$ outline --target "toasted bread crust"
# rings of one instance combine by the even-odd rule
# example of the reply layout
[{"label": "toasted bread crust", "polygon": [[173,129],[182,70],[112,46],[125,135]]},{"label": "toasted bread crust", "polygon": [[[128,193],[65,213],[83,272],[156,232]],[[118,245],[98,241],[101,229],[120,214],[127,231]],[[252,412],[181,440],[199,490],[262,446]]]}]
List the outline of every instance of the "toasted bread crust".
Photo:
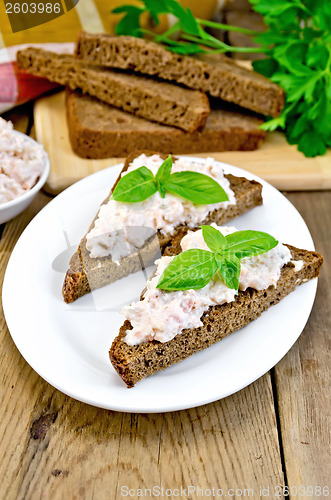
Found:
[{"label": "toasted bread crust", "polygon": [[[171,236],[164,235],[158,232],[158,237],[151,238],[139,253],[134,253],[121,260],[121,267],[113,262],[110,257],[96,258],[90,258],[86,245],[85,236],[81,241],[77,251],[71,259],[69,268],[66,274],[63,286],[63,296],[66,303],[71,303],[92,290],[106,285],[141,269],[143,263],[145,268],[154,262],[160,251],[170,255],[180,251],[179,242],[187,231],[186,226],[178,226],[176,232]],[[234,176],[230,174],[226,175],[229,181],[236,198],[236,205],[230,205],[225,209],[215,210],[209,214],[204,223],[209,224],[213,222],[223,224],[257,206],[262,204],[262,185],[255,181],[250,181],[245,178]],[[125,171],[134,158],[144,153],[150,155],[155,153],[148,151],[138,151],[128,156],[121,172]],[[120,179],[119,175],[112,189],[113,190]],[[93,227],[94,221],[91,222],[90,229]],[[111,192],[104,202],[108,201]],[[166,155],[160,155],[164,160]]]},{"label": "toasted bread crust", "polygon": [[125,321],[111,347],[109,354],[112,365],[128,387],[133,387],[138,381],[188,357],[195,353],[208,347],[256,319],[267,309],[278,302],[302,283],[318,276],[323,260],[322,256],[315,252],[303,250],[287,245],[291,252],[293,260],[303,260],[304,264],[301,270],[296,272],[293,264],[289,263],[282,268],[281,275],[276,287],[271,286],[266,290],[260,291],[250,288],[245,291],[240,291],[233,302],[210,307],[202,316],[203,326],[195,329],[185,329],[173,339],[164,343],[153,341],[135,346],[128,346],[124,341],[126,331],[132,329],[130,322]]}]

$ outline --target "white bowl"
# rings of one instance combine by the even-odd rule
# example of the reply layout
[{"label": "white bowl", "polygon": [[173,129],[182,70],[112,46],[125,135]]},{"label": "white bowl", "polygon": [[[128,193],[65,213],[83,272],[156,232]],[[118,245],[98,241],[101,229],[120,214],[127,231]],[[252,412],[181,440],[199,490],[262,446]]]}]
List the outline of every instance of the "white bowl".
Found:
[{"label": "white bowl", "polygon": [[[49,157],[46,152],[45,158],[44,167],[39,179],[35,185],[32,188],[22,195],[8,202],[0,204],[0,224],[7,222],[22,212],[28,207],[45,183],[48,177],[50,169]],[[20,132],[13,130],[13,133],[22,135],[27,140],[39,145],[39,144],[30,137]]]}]

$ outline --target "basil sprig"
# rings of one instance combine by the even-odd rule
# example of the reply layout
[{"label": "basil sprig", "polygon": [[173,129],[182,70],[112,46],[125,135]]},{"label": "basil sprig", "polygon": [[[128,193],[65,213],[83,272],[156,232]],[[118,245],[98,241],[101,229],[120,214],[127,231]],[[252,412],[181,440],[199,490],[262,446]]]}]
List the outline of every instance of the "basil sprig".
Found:
[{"label": "basil sprig", "polygon": [[241,266],[240,260],[246,257],[252,257],[267,252],[276,246],[278,242],[274,237],[264,232],[248,230],[244,231],[238,231],[225,236],[219,231],[211,226],[201,226],[204,239],[210,250],[192,249],[182,252],[173,259],[164,271],[159,280],[157,288],[169,291],[196,289],[204,288],[216,273],[219,273],[225,284],[232,289],[238,290]]},{"label": "basil sprig", "polygon": [[184,198],[196,204],[200,204],[204,205],[217,203],[230,200],[222,187],[212,178],[204,174],[191,171],[182,171],[171,174],[172,164],[172,158],[170,154],[167,159],[160,166],[155,176],[147,167],[143,166],[132,171],[122,177],[117,184],[113,192],[112,197],[115,201],[132,203],[144,201],[158,191],[163,199],[167,192]]}]

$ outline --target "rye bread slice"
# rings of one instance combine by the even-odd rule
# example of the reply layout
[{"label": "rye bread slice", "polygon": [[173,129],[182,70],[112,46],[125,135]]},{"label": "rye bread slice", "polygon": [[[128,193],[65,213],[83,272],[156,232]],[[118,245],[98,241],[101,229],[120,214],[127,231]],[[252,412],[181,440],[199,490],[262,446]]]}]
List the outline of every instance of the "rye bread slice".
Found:
[{"label": "rye bread slice", "polygon": [[[77,250],[70,260],[69,268],[65,276],[62,293],[66,303],[70,303],[89,292],[113,282],[152,264],[160,253],[167,252],[173,253],[179,250],[179,242],[182,236],[187,232],[188,228],[184,226],[178,226],[173,235],[164,235],[158,232],[156,236],[150,238],[139,251],[122,258],[119,265],[109,257],[97,258],[91,258],[86,247],[86,234],[82,239]],[[236,197],[236,205],[229,205],[226,209],[216,210],[210,213],[203,223],[208,224],[215,222],[220,225],[229,221],[255,207],[262,204],[262,185],[255,181],[250,181],[242,177],[238,177],[228,174],[226,176]],[[150,155],[155,154],[147,151],[138,151],[128,156],[121,172],[126,170],[135,157],[143,153]],[[119,180],[119,176],[112,189],[113,190]],[[97,216],[90,225],[91,229]],[[108,201],[111,192],[104,202]],[[159,155],[165,159],[167,155]]]},{"label": "rye bread slice", "polygon": [[18,67],[36,76],[44,77],[53,82],[68,86],[72,89],[80,89],[85,93],[94,96],[111,105],[143,118],[182,129],[189,132],[193,132],[200,129],[204,126],[210,111],[209,101],[206,95],[200,91],[183,88],[179,86],[138,75],[125,73],[91,65],[70,55],[55,53],[35,48],[28,48],[17,53]]},{"label": "rye bread slice", "polygon": [[76,56],[95,64],[124,69],[130,69],[144,74],[155,75],[163,79],[177,82],[191,88],[203,91],[213,96],[239,105],[243,107],[262,114],[275,117],[280,114],[284,105],[284,93],[283,89],[260,74],[242,67],[229,58],[223,55],[201,55],[194,57],[177,54],[169,51],[159,44],[142,39],[129,36],[113,36],[106,34],[91,34],[82,31],[78,37],[76,48]]},{"label": "rye bread slice", "polygon": [[153,341],[135,346],[129,346],[123,341],[127,330],[132,329],[130,322],[125,321],[111,347],[109,354],[112,365],[128,387],[133,387],[138,381],[188,357],[196,352],[200,351],[221,340],[226,336],[245,326],[260,316],[262,312],[278,302],[302,283],[318,276],[323,260],[322,256],[315,252],[303,250],[287,245],[291,252],[293,260],[304,260],[304,265],[300,271],[295,271],[294,265],[290,263],[283,267],[276,287],[272,286],[265,290],[259,291],[249,287],[246,291],[240,291],[234,302],[210,307],[202,316],[203,326],[195,329],[185,329],[172,340],[164,343]]},{"label": "rye bread slice", "polygon": [[264,141],[266,133],[259,128],[263,121],[256,117],[242,111],[233,111],[221,108],[212,109],[203,130],[191,133],[185,132],[177,128],[151,122],[115,108],[97,99],[74,92],[69,92],[67,96],[67,118],[70,140],[73,151],[80,157],[97,159],[115,157],[123,157],[138,149],[147,149],[167,153],[180,154],[238,150],[243,151],[249,151],[257,149]]}]

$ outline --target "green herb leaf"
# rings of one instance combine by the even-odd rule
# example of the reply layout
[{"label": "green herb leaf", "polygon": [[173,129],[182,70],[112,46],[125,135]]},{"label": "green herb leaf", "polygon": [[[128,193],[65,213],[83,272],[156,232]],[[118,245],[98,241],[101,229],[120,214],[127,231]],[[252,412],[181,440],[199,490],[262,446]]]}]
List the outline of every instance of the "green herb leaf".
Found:
[{"label": "green herb leaf", "polygon": [[227,242],[225,237],[224,237],[222,233],[215,228],[211,226],[205,225],[201,226],[201,227],[204,240],[211,251],[216,252],[217,252],[227,246]]},{"label": "green herb leaf", "polygon": [[275,73],[277,69],[278,65],[277,61],[275,59],[271,58],[265,58],[267,59],[257,60],[253,61],[252,65],[253,65],[254,70],[258,72],[267,77],[269,77]]},{"label": "green herb leaf", "polygon": [[217,269],[217,265],[213,253],[206,250],[196,249],[190,249],[178,255],[174,258],[163,272],[157,285],[158,288],[169,291],[179,290],[200,289],[207,285],[211,278],[215,273]]},{"label": "green herb leaf", "polygon": [[303,152],[307,157],[312,156],[321,155],[325,154],[326,150],[326,144],[324,140],[320,136],[317,132],[312,130],[308,132],[308,131],[301,135],[298,147],[299,151]]},{"label": "green herb leaf", "polygon": [[240,277],[241,265],[240,260],[246,257],[252,257],[267,252],[276,246],[278,242],[275,238],[266,233],[257,231],[238,231],[230,234],[224,237],[217,229],[210,226],[201,226],[204,239],[206,243],[212,251],[211,252],[200,249],[191,249],[183,252],[173,259],[163,273],[156,287],[167,291],[195,289],[199,289],[205,287],[217,271],[227,286],[232,289],[238,290]]},{"label": "green herb leaf", "polygon": [[201,29],[200,29],[198,24],[190,9],[184,9],[185,11],[185,18],[184,15],[181,19],[181,24],[183,29],[184,28],[187,33],[198,36],[202,35],[201,34]]},{"label": "green herb leaf", "polygon": [[143,166],[128,173],[121,178],[113,191],[112,198],[117,201],[122,202],[139,202],[143,201],[152,195],[157,191],[157,187],[153,173],[149,169]]},{"label": "green herb leaf", "polygon": [[166,159],[160,166],[156,174],[155,178],[157,182],[163,181],[167,179],[170,175],[172,167],[173,162],[172,161],[172,157],[170,154]]},{"label": "green herb leaf", "polygon": [[328,60],[329,54],[327,49],[324,45],[315,44],[311,45],[310,45],[307,51],[306,58],[306,64],[311,67],[316,67],[322,69],[326,67]]},{"label": "green herb leaf", "polygon": [[167,43],[169,49],[181,55],[192,55],[200,53],[205,53],[206,51],[201,47],[198,44],[181,42],[177,42],[170,40],[169,40],[165,43]]},{"label": "green herb leaf", "polygon": [[215,255],[215,259],[221,276],[225,284],[231,289],[238,290],[239,286],[239,282],[241,267],[240,261],[238,257],[234,254],[230,253],[226,253],[225,257],[218,254]]},{"label": "green herb leaf", "polygon": [[167,159],[162,163],[157,172],[155,178],[157,185],[159,191],[162,198],[165,198],[166,191],[163,182],[170,176],[172,165],[172,157],[170,154]]},{"label": "green herb leaf", "polygon": [[228,196],[224,190],[215,180],[208,176],[197,172],[187,171],[182,171],[171,174],[163,183],[166,190],[171,193],[187,199],[196,204],[211,204],[228,201]]},{"label": "green herb leaf", "polygon": [[262,124],[260,127],[263,130],[270,131],[274,131],[278,128],[280,128],[284,129],[285,127],[286,121],[286,117],[283,115],[281,115],[276,118],[268,121]]},{"label": "green herb leaf", "polygon": [[250,257],[264,253],[277,246],[278,242],[274,237],[264,232],[249,230],[237,231],[226,236],[225,237],[227,244],[227,251],[240,259],[246,257]]},{"label": "green herb leaf", "polygon": [[167,192],[177,195],[197,204],[212,204],[228,200],[228,196],[220,185],[213,179],[205,174],[189,171],[184,171],[171,174],[172,162],[172,158],[170,154],[167,159],[160,165],[155,177],[148,168],[144,166],[130,172],[122,177],[119,181],[113,193],[112,198],[117,201],[122,202],[142,202],[158,190],[163,199]]},{"label": "green herb leaf", "polygon": [[331,18],[331,4],[322,0],[293,1],[287,0],[252,0],[254,10],[264,15],[268,30],[258,35],[255,39],[271,57],[275,64],[273,68],[271,64],[262,61],[253,62],[254,69],[269,77],[286,91],[286,97],[285,106],[281,115],[277,118],[266,122],[262,127],[266,130],[274,130],[278,127],[283,128],[289,143],[298,145],[298,149],[308,156],[315,156],[325,152],[330,140],[331,109],[327,110],[330,100],[324,98],[331,87],[331,38],[330,34]]},{"label": "green herb leaf", "polygon": [[119,14],[124,13],[126,14],[117,25],[115,31],[117,35],[124,35],[129,33],[133,36],[138,37],[142,37],[143,34],[140,25],[140,16],[144,10],[143,8],[130,5],[124,5],[113,9],[112,13]]},{"label": "green herb leaf", "polygon": [[165,198],[166,192],[165,188],[161,182],[159,182],[158,184],[157,182],[157,187],[160,194],[161,198]]},{"label": "green herb leaf", "polygon": [[144,2],[147,10],[155,23],[157,25],[159,24],[158,15],[163,12],[164,9],[166,9],[166,3],[161,0],[145,0]]}]

